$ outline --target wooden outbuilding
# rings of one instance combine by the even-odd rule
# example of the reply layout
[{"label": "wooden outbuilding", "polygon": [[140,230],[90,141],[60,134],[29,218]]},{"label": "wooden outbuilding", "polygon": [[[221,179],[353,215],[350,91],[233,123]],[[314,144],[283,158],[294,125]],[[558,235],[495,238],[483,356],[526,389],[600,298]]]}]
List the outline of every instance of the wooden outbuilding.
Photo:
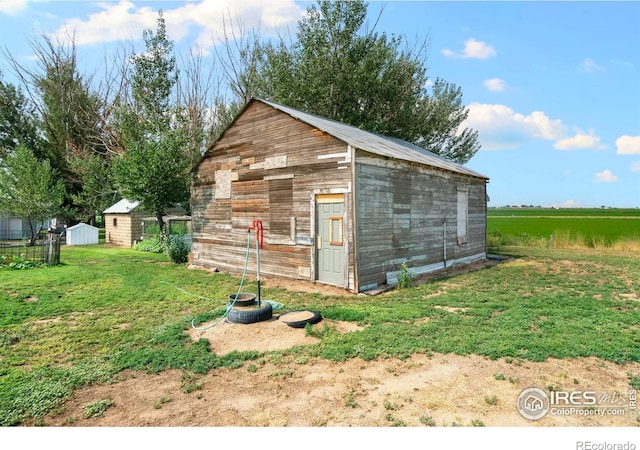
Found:
[{"label": "wooden outbuilding", "polygon": [[[151,213],[142,209],[139,202],[122,199],[104,211],[105,221],[105,242],[112,245],[130,247],[144,238],[145,234],[145,223],[147,228],[157,223],[157,218],[149,216]],[[189,221],[191,217],[186,214],[186,210],[179,205],[175,205],[164,212],[163,219],[167,223],[170,221]]]},{"label": "wooden outbuilding", "polygon": [[145,216],[145,212],[138,209],[139,202],[122,199],[107,209],[103,212],[105,219],[105,243],[120,246],[130,247],[137,241],[141,239],[143,232],[142,221]]},{"label": "wooden outbuilding", "polygon": [[404,264],[417,275],[486,258],[486,231],[487,177],[404,141],[379,135],[265,100],[251,99],[217,141],[210,146],[194,170],[192,193],[192,265],[240,273],[244,267],[248,230],[255,219],[263,222],[264,246],[260,253],[260,269],[263,274],[330,284],[355,292],[362,292],[397,283],[397,275]]}]

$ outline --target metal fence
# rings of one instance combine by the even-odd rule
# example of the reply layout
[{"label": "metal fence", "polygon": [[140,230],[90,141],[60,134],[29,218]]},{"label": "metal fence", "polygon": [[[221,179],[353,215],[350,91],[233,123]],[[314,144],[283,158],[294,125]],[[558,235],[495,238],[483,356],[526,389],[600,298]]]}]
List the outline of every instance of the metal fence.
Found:
[{"label": "metal fence", "polygon": [[10,236],[3,234],[0,238],[0,263],[5,264],[13,262],[21,262],[28,261],[38,263],[45,263],[53,265],[60,263],[60,248],[61,240],[59,234],[39,236],[35,244],[31,246],[27,245],[27,240],[21,238],[15,239],[9,239]]}]

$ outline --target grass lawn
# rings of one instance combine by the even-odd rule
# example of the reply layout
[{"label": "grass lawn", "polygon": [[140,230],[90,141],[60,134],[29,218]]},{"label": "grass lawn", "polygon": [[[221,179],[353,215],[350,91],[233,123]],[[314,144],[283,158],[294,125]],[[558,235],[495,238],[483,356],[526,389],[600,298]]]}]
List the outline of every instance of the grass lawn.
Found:
[{"label": "grass lawn", "polygon": [[[640,258],[638,254],[607,251],[506,247],[499,250],[516,258],[491,268],[377,296],[340,297],[269,289],[262,294],[284,304],[284,311],[305,308],[318,310],[328,319],[352,321],[368,325],[364,330],[342,335],[318,323],[311,332],[322,338],[319,344],[287,350],[286,352],[341,361],[351,358],[405,358],[415,353],[477,354],[493,359],[506,358],[541,361],[550,358],[574,358],[594,356],[617,363],[640,360]],[[204,322],[222,315],[228,295],[238,290],[238,277],[195,270],[170,263],[167,256],[99,246],[62,248],[61,266],[26,270],[0,270],[0,424],[15,425],[55,410],[77,387],[93,382],[113,380],[124,369],[156,372],[173,367],[200,374],[221,367],[238,368],[261,355],[256,352],[236,352],[221,357],[210,351],[207,340],[192,343],[185,333],[194,317]],[[251,282],[245,290],[256,292]]]}]

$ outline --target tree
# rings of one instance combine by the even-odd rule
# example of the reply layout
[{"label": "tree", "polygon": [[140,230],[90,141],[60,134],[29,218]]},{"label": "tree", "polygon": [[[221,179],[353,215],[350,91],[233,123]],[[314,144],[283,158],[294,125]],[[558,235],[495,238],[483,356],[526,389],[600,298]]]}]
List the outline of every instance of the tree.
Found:
[{"label": "tree", "polygon": [[30,103],[20,88],[17,87],[10,83],[6,83],[0,78],[0,160],[13,151],[18,145],[22,144],[32,149],[36,149],[40,148],[40,140],[38,134],[38,123],[35,108]]},{"label": "tree", "polygon": [[190,181],[189,172],[190,164],[188,135],[183,117],[175,103],[174,89],[177,79],[175,58],[172,54],[173,44],[167,37],[164,18],[161,11],[158,16],[156,33],[148,29],[143,32],[146,51],[133,57],[130,97],[121,105],[118,113],[123,153],[114,160],[114,176],[121,195],[131,200],[141,202],[142,208],[155,214],[162,235],[164,231],[163,214],[168,207],[188,200]]},{"label": "tree", "polygon": [[4,166],[0,171],[0,210],[17,217],[29,224],[30,230],[29,245],[33,245],[44,221],[50,218],[57,213],[64,199],[64,186],[58,179],[56,171],[52,168],[48,160],[40,161],[31,150],[21,144],[9,155],[4,159]]},{"label": "tree", "polygon": [[[105,77],[96,90],[92,84],[93,76],[80,73],[77,61],[77,51],[73,36],[69,36],[66,40],[56,40],[44,34],[39,40],[33,39],[29,43],[36,57],[35,69],[22,66],[13,56],[6,55],[14,72],[21,80],[41,121],[41,139],[38,156],[48,158],[52,166],[62,175],[67,192],[63,209],[61,213],[69,223],[79,218],[94,223],[97,205],[103,205],[113,198],[114,188],[106,174],[110,169],[112,155],[117,149],[117,143],[114,144],[113,130],[108,126],[113,93],[118,91],[111,86],[118,86],[114,77]],[[100,179],[107,184],[86,182],[92,179]],[[90,174],[90,170],[98,171]]]},{"label": "tree", "polygon": [[465,163],[480,149],[476,131],[460,128],[468,113],[462,102],[462,93],[459,87],[439,79],[433,85],[433,93],[429,96],[426,64],[428,41],[424,40],[411,49],[401,36],[390,36],[365,27],[367,4],[361,0],[350,1],[321,1],[309,7],[307,16],[300,21],[296,40],[289,45],[282,39],[277,45],[269,44],[261,46],[257,60],[259,77],[253,86],[256,94],[265,98],[378,133],[400,138],[458,162]]}]

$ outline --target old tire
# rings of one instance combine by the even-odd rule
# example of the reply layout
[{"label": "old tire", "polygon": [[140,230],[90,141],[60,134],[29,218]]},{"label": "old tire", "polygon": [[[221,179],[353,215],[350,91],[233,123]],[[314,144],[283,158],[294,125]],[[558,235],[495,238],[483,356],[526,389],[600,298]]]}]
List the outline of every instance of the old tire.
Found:
[{"label": "old tire", "polygon": [[293,311],[288,313],[282,314],[278,319],[283,322],[289,326],[295,328],[304,328],[308,324],[312,325],[317,323],[321,321],[322,317],[320,313],[315,311]]},{"label": "old tire", "polygon": [[259,307],[238,308],[234,307],[229,310],[227,316],[228,321],[232,323],[249,324],[268,320],[272,318],[272,304],[265,302],[261,302],[261,306]]},{"label": "old tire", "polygon": [[256,294],[250,293],[243,293],[239,294],[232,294],[228,296],[229,300],[229,303],[235,306],[250,306],[255,304]]}]

